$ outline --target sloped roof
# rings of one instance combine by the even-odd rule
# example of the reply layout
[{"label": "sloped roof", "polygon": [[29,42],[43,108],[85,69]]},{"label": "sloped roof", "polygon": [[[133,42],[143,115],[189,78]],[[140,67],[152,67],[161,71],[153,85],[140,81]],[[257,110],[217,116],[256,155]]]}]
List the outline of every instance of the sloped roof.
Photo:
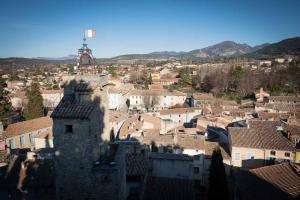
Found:
[{"label": "sloped roof", "polygon": [[162,110],[160,112],[160,115],[164,115],[175,114],[179,114],[186,113],[195,112],[197,110],[201,110],[201,108],[176,108],[172,109]]},{"label": "sloped roof", "polygon": [[146,174],[148,167],[148,159],[143,154],[129,153],[130,154],[126,154],[126,175],[129,176],[141,176]]},{"label": "sloped roof", "polygon": [[198,100],[216,100],[216,99],[212,94],[208,93],[195,93],[191,96],[195,99]]},{"label": "sloped roof", "polygon": [[294,168],[292,164],[286,163],[283,163],[274,165],[262,167],[248,171],[243,170],[239,171],[236,175],[236,183],[239,189],[242,200],[254,200],[258,199],[269,200],[288,200],[299,199],[300,195],[300,175]]},{"label": "sloped roof", "polygon": [[125,120],[129,117],[129,114],[124,112],[113,111],[109,111],[109,121],[112,122],[119,122]]},{"label": "sloped roof", "polygon": [[272,102],[273,100],[276,101],[287,101],[285,102],[289,101],[289,102],[293,101],[300,102],[300,96],[270,96],[269,98]]},{"label": "sloped roof", "polygon": [[186,94],[182,92],[176,90],[172,91],[164,90],[132,90],[130,93],[130,95],[134,95],[149,96],[186,96]]},{"label": "sloped roof", "polygon": [[74,97],[68,96],[69,97],[65,96],[63,98],[58,105],[54,110],[51,115],[51,118],[69,118],[88,119],[95,107],[95,103],[91,102],[75,102]]},{"label": "sloped roof", "polygon": [[193,158],[191,156],[183,154],[166,153],[151,152],[151,154],[149,156],[150,159],[157,159],[172,160],[176,160],[189,161],[193,161]]},{"label": "sloped roof", "polygon": [[34,119],[16,123],[8,125],[8,126],[5,131],[5,138],[7,138],[27,133],[41,129],[52,127],[53,123],[52,119],[50,117],[46,116],[47,117],[42,117]]},{"label": "sloped roof", "polygon": [[215,148],[218,147],[220,148],[221,152],[222,155],[224,160],[230,160],[230,156],[229,155],[226,151],[222,146],[220,146],[218,142],[215,142],[205,141],[205,157],[207,158],[211,158],[212,155]]},{"label": "sloped roof", "polygon": [[243,147],[250,148],[267,149],[282,150],[291,151],[296,151],[292,144],[288,139],[284,137],[280,131],[277,131],[277,126],[280,126],[280,122],[272,121],[249,121],[250,125],[250,128],[244,128],[228,127],[231,139],[232,145],[234,147]]},{"label": "sloped roof", "polygon": [[198,135],[191,136],[191,135],[178,134],[177,137],[177,145],[182,148],[187,149],[191,149],[204,150],[205,148],[204,144],[205,138],[204,136]]}]

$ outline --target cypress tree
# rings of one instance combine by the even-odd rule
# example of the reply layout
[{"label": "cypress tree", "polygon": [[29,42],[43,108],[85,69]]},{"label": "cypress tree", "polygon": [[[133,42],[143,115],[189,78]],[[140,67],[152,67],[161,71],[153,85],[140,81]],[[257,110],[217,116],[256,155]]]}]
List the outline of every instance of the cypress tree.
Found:
[{"label": "cypress tree", "polygon": [[26,95],[28,99],[28,103],[25,109],[25,111],[24,116],[26,120],[32,119],[44,116],[43,98],[42,97],[40,90],[39,84],[33,82],[30,87],[26,92]]},{"label": "cypress tree", "polygon": [[3,89],[7,86],[4,80],[0,76],[0,120],[2,120],[8,117],[12,114],[12,106],[10,101],[8,97],[8,92]]},{"label": "cypress tree", "polygon": [[209,170],[209,184],[208,199],[211,200],[228,200],[228,188],[226,178],[225,168],[223,163],[223,159],[220,148],[218,147],[216,148],[215,148],[212,155],[211,164]]}]

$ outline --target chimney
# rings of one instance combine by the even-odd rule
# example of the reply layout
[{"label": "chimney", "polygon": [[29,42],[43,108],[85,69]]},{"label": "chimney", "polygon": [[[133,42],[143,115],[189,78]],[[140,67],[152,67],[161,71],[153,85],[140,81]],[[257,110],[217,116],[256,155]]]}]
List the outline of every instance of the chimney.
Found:
[{"label": "chimney", "polygon": [[261,86],[260,90],[260,94],[264,93],[263,92],[263,88]]}]

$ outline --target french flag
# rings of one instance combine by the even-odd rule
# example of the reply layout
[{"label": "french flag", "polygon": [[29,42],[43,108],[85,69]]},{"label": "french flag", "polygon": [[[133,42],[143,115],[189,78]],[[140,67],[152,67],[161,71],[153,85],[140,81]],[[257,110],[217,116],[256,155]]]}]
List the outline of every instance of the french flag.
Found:
[{"label": "french flag", "polygon": [[96,36],[96,30],[94,29],[88,29],[90,30],[86,30],[85,33],[85,37],[88,38],[95,38]]}]

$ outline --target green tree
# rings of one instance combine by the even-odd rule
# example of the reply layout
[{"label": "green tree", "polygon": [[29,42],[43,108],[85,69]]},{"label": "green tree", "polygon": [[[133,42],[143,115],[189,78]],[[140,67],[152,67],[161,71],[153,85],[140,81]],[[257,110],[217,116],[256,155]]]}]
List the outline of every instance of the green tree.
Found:
[{"label": "green tree", "polygon": [[117,73],[116,72],[115,67],[111,66],[110,65],[108,69],[109,73],[113,76],[111,77],[117,77]]},{"label": "green tree", "polygon": [[6,87],[6,83],[5,83],[4,79],[0,78],[0,120],[2,120],[6,118],[12,114],[12,106],[10,101],[7,95],[8,95],[8,92],[3,89]]},{"label": "green tree", "polygon": [[208,199],[211,200],[218,200],[222,199],[223,200],[227,200],[228,198],[228,188],[226,178],[225,168],[223,163],[223,159],[220,148],[218,147],[214,149],[211,160],[211,164],[209,170],[209,184]]},{"label": "green tree", "polygon": [[211,91],[214,87],[213,78],[208,75],[206,75],[203,80],[203,83],[201,84],[201,88],[203,92],[211,92]]},{"label": "green tree", "polygon": [[26,107],[25,106],[25,111],[24,116],[26,120],[32,119],[44,116],[43,98],[41,94],[39,84],[34,82],[33,82],[30,87],[26,92],[26,95],[28,99],[28,103]]}]

